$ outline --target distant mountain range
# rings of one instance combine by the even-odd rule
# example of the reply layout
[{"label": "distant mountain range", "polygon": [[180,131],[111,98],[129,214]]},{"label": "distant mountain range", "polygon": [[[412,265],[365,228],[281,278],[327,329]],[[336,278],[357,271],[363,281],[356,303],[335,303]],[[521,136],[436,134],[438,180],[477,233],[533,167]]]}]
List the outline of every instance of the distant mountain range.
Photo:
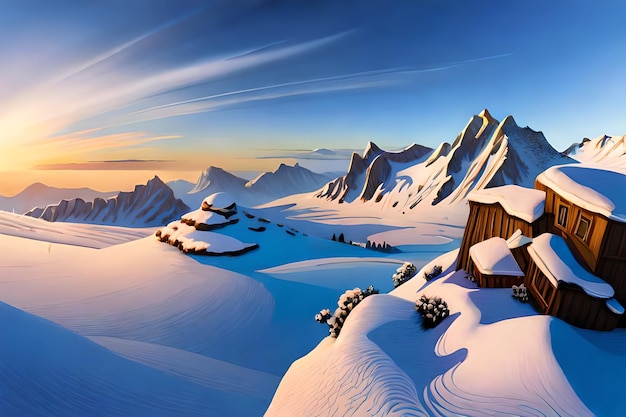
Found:
[{"label": "distant mountain range", "polygon": [[219,192],[228,192],[241,204],[245,206],[256,206],[283,197],[295,194],[310,192],[318,189],[333,178],[333,174],[321,174],[312,172],[296,163],[293,167],[282,163],[275,171],[262,173],[257,177],[250,181],[236,176],[218,167],[211,166],[201,174],[195,184],[187,182],[176,181],[168,184],[172,187],[177,197],[181,199],[189,206],[196,207],[209,195]]},{"label": "distant mountain range", "polygon": [[25,214],[28,216],[40,218],[49,221],[63,221],[140,227],[151,226],[160,226],[178,218],[183,213],[189,210],[188,206],[180,200],[175,198],[172,190],[156,176],[144,185],[137,185],[132,192],[120,192],[116,196],[105,199],[97,197],[92,201],[86,201],[82,198],[64,199],[57,204],[49,205],[44,208],[35,208]]},{"label": "distant mountain range", "polygon": [[[0,197],[0,210],[13,211],[48,220],[139,226],[159,226],[177,218],[190,207],[198,207],[206,196],[219,192],[229,192],[241,205],[251,207],[296,194],[311,193],[315,197],[340,204],[364,204],[375,205],[381,209],[402,211],[435,206],[444,207],[464,202],[469,191],[507,184],[516,184],[532,188],[535,177],[550,166],[580,161],[626,170],[626,136],[604,136],[574,144],[561,154],[552,147],[541,132],[518,126],[512,116],[508,116],[501,122],[493,118],[486,109],[473,116],[452,143],[444,142],[435,149],[416,144],[395,152],[384,151],[370,141],[363,154],[353,153],[348,170],[344,175],[315,173],[297,164],[293,166],[282,164],[273,172],[266,172],[249,181],[213,166],[202,172],[195,184],[184,180],[173,181],[165,184],[157,177],[129,192],[100,192],[86,188],[61,189],[35,183],[14,197]],[[319,148],[316,153],[328,153],[333,151]]]},{"label": "distant mountain range", "polygon": [[422,206],[449,205],[464,201],[470,190],[509,184],[516,184],[532,188],[535,177],[550,166],[576,162],[571,158],[556,151],[547,141],[543,134],[527,127],[523,128],[518,126],[512,116],[508,116],[502,122],[496,121],[485,108],[479,115],[474,115],[451,144],[444,142],[435,149],[414,144],[399,152],[387,152],[370,142],[362,156],[354,152],[347,174],[330,182],[315,193],[316,197],[340,203],[364,203],[379,204],[381,208],[401,210]]},{"label": "distant mountain range", "polygon": [[9,197],[0,196],[0,210],[22,214],[29,210],[38,207],[44,207],[50,204],[55,204],[64,199],[80,198],[87,201],[93,200],[97,198],[107,199],[118,194],[120,191],[101,192],[88,188],[60,188],[52,187],[39,183],[34,183],[26,188],[15,196]]}]

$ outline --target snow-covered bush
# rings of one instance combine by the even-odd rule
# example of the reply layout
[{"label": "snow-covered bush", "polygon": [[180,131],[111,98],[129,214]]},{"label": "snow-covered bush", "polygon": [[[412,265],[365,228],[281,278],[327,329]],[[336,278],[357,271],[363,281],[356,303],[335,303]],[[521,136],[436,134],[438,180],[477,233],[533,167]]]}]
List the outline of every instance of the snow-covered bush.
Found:
[{"label": "snow-covered bush", "polygon": [[434,297],[432,298],[422,295],[416,303],[415,308],[418,313],[422,316],[424,326],[427,328],[435,327],[445,318],[450,315],[447,303],[439,297]]},{"label": "snow-covered bush", "polygon": [[417,270],[415,266],[411,263],[405,262],[402,266],[397,269],[395,274],[393,274],[392,279],[393,279],[394,287],[398,287],[399,286],[410,279],[416,274]]},{"label": "snow-covered bush", "polygon": [[519,286],[513,285],[512,288],[513,292],[512,296],[522,302],[528,302],[529,297],[528,294],[527,288],[523,283]]},{"label": "snow-covered bush", "polygon": [[424,279],[428,281],[438,276],[442,273],[442,266],[436,265],[434,265],[430,273],[424,273]]},{"label": "snow-covered bush", "polygon": [[315,317],[316,321],[327,324],[329,327],[329,332],[331,337],[337,338],[347,317],[357,304],[361,302],[365,298],[370,295],[380,293],[373,286],[369,286],[366,290],[362,290],[358,287],[351,290],[348,290],[341,295],[338,301],[338,307],[331,317],[330,309],[322,309]]}]

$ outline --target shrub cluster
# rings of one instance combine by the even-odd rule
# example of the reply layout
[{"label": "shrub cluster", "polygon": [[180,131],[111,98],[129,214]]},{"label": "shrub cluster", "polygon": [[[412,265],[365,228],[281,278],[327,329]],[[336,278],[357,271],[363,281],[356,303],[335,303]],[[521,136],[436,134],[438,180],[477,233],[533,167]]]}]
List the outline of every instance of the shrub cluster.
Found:
[{"label": "shrub cluster", "polygon": [[512,296],[516,299],[522,302],[528,302],[529,297],[528,294],[527,288],[523,283],[519,286],[513,285],[512,288],[513,292]]},{"label": "shrub cluster", "polygon": [[431,328],[436,326],[445,318],[450,315],[447,303],[439,297],[432,298],[422,295],[416,303],[415,309],[423,317],[423,323],[426,328]]},{"label": "shrub cluster", "polygon": [[393,279],[394,287],[396,288],[405,282],[411,279],[416,274],[417,270],[415,266],[411,263],[405,262],[402,266],[397,269],[395,274],[393,274],[392,279]]},{"label": "shrub cluster", "polygon": [[359,288],[355,288],[352,290],[348,290],[339,297],[338,306],[333,315],[331,315],[330,309],[322,309],[315,317],[316,321],[328,325],[330,336],[336,338],[339,334],[344,323],[347,317],[357,304],[370,295],[380,293],[373,286],[369,286],[366,290],[362,290]]},{"label": "shrub cluster", "polygon": [[424,279],[428,281],[438,276],[442,273],[442,266],[436,265],[434,265],[430,273],[424,273]]}]

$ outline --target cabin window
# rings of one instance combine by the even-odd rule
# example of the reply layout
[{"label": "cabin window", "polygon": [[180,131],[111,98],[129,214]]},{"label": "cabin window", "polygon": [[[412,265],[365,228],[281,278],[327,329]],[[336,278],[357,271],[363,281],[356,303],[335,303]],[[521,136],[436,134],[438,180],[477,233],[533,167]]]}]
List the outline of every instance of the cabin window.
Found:
[{"label": "cabin window", "polygon": [[557,219],[557,223],[561,226],[565,228],[567,226],[568,206],[563,205],[559,205],[558,215]]},{"label": "cabin window", "polygon": [[586,240],[587,236],[588,236],[591,222],[591,220],[583,216],[582,215],[579,219],[578,225],[575,232],[576,236],[577,236],[583,240]]}]

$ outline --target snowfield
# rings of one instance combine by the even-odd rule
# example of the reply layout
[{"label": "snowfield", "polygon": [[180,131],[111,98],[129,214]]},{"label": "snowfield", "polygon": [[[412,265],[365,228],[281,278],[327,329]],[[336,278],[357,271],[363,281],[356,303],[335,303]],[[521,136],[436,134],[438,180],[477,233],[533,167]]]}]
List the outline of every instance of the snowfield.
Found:
[{"label": "snowfield", "polygon": [[[220,229],[221,242],[238,238],[260,242],[260,248],[242,257],[212,257],[183,255],[177,248],[161,243],[153,235],[154,229],[132,229],[45,221],[4,212],[0,214],[0,253],[0,320],[4,329],[0,366],[0,415],[126,416],[131,415],[214,415],[247,416],[262,415],[289,365],[314,347],[327,332],[312,319],[319,306],[331,303],[345,287],[366,286],[377,279],[391,289],[391,276],[401,261],[382,253],[306,235],[286,225],[243,217],[240,222]],[[307,275],[305,279],[282,279],[260,271],[269,268]],[[334,269],[339,282],[331,283],[325,265]],[[264,232],[251,231],[248,226],[263,224]],[[343,261],[329,265],[327,259],[338,256]]]}]

